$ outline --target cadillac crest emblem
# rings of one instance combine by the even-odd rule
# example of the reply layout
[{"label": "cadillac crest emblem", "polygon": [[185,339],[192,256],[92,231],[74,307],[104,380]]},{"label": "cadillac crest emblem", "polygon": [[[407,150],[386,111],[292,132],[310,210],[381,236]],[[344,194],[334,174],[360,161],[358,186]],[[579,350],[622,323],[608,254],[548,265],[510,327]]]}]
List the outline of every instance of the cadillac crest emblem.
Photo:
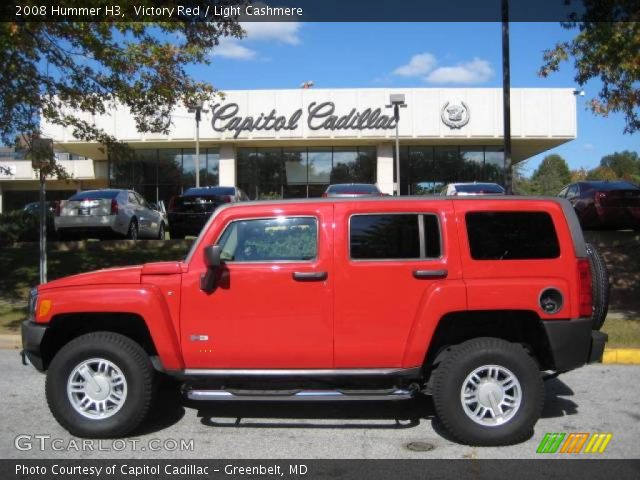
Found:
[{"label": "cadillac crest emblem", "polygon": [[460,104],[451,104],[448,100],[441,109],[441,119],[444,124],[453,129],[460,129],[468,123],[470,118],[470,111],[465,102],[461,101]]}]

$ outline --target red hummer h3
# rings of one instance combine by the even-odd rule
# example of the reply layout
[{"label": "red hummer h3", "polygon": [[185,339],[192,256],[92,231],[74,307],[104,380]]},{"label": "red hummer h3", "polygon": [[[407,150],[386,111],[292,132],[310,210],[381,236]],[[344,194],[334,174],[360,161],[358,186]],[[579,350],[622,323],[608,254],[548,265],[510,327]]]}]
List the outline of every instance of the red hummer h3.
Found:
[{"label": "red hummer h3", "polygon": [[169,375],[179,380],[185,395],[193,401],[246,401],[401,400],[424,394],[431,395],[440,421],[455,439],[468,444],[495,445],[519,442],[529,437],[544,406],[543,372],[564,372],[601,359],[607,336],[599,331],[607,312],[608,279],[602,258],[585,242],[573,209],[565,199],[525,197],[439,198],[418,197],[251,202],[225,206],[214,213],[184,260],[97,271],[55,280],[34,289],[22,331],[24,354],[39,371],[46,371],[46,398],[56,420],[74,435],[90,437],[121,437],[139,426],[153,403],[157,375]]}]

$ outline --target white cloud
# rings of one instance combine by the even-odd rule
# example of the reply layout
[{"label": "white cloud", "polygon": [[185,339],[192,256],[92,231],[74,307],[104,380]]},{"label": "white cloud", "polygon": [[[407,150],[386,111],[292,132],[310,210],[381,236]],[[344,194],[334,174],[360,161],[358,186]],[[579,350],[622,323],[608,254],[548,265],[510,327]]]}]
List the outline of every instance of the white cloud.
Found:
[{"label": "white cloud", "polygon": [[432,71],[424,80],[430,83],[447,84],[475,84],[485,82],[492,78],[495,72],[488,61],[476,57],[469,62],[447,67],[440,67]]},{"label": "white cloud", "polygon": [[297,22],[241,22],[241,27],[246,31],[246,40],[265,41],[277,41],[292,45],[300,44],[299,31],[301,23]]},{"label": "white cloud", "polygon": [[590,143],[585,143],[583,146],[584,149],[590,151],[595,149],[594,145]]},{"label": "white cloud", "polygon": [[434,56],[429,53],[423,53],[412,56],[408,64],[396,68],[393,73],[396,75],[409,77],[422,75],[426,74],[433,69],[437,62]]},{"label": "white cloud", "polygon": [[239,60],[252,60],[256,58],[257,52],[240,44],[239,41],[233,38],[225,38],[220,39],[220,44],[213,48],[212,53],[213,57],[221,57]]},{"label": "white cloud", "polygon": [[219,45],[213,48],[212,53],[213,57],[220,57],[238,60],[265,60],[265,58],[259,56],[257,51],[244,45],[248,44],[252,45],[258,42],[275,42],[284,43],[290,45],[298,45],[300,42],[299,31],[302,24],[298,22],[241,22],[241,26],[246,31],[246,36],[241,39],[233,37],[224,37],[220,39]]}]

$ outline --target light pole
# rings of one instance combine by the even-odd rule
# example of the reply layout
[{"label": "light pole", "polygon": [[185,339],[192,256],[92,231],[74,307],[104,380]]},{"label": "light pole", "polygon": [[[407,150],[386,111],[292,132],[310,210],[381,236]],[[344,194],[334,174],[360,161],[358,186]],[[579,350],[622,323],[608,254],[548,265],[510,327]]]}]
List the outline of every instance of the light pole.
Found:
[{"label": "light pole", "polygon": [[504,152],[504,186],[507,194],[513,194],[512,165],[511,153],[510,96],[510,70],[509,37],[509,14],[508,10],[509,4],[509,0],[502,0],[501,8],[502,16],[502,60],[503,82],[503,130]]},{"label": "light pole", "polygon": [[395,154],[396,176],[396,187],[395,192],[398,197],[401,193],[400,182],[400,164],[399,141],[399,121],[400,117],[399,112],[400,108],[406,108],[405,98],[405,94],[390,94],[390,104],[385,106],[388,108],[393,108],[395,123]]},{"label": "light pole", "polygon": [[45,187],[47,172],[55,160],[53,146],[53,139],[33,138],[30,144],[32,167],[38,171],[39,177],[39,197],[40,207],[39,214],[40,218],[39,231],[39,273],[40,285],[47,282],[47,240],[46,221],[47,217],[46,196],[46,189]]},{"label": "light pole", "polygon": [[203,101],[200,101],[191,108],[187,109],[189,113],[195,113],[196,127],[196,143],[195,166],[195,186],[198,187],[200,186],[200,173],[199,175],[200,167],[199,144],[199,125],[201,118],[201,113],[208,113],[208,110],[204,109]]}]

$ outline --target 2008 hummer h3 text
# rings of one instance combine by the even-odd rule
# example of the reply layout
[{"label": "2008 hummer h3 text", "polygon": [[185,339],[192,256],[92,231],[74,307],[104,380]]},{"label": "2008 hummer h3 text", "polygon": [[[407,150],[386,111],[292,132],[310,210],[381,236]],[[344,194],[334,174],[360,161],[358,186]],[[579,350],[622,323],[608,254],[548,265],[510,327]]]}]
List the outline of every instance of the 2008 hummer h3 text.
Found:
[{"label": "2008 hummer h3 text", "polygon": [[209,220],[185,260],[97,271],[55,280],[34,289],[22,331],[24,353],[38,370],[46,372],[46,397],[54,417],[73,435],[93,437],[123,436],[137,427],[151,408],[158,371],[179,379],[186,396],[192,400],[401,400],[423,393],[432,395],[437,416],[456,440],[473,445],[500,445],[528,439],[542,410],[544,394],[542,371],[564,372],[601,359],[607,336],[599,331],[607,309],[608,279],[601,257],[585,242],[571,205],[562,199],[526,197],[438,198],[376,198],[251,202],[221,207]]}]

